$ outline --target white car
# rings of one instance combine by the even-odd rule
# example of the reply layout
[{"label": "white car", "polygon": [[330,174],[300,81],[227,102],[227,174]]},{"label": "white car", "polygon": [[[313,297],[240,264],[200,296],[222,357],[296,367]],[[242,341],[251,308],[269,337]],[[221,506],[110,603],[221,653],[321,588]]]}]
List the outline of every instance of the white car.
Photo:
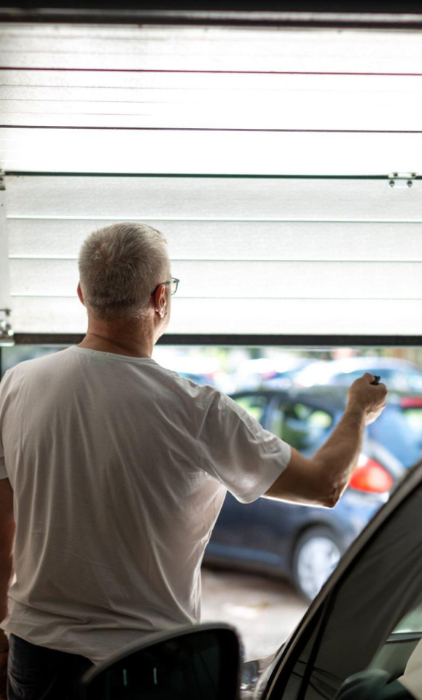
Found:
[{"label": "white car", "polygon": [[381,381],[387,384],[390,391],[417,393],[422,393],[422,367],[410,362],[394,358],[366,356],[327,361],[322,360],[314,362],[295,374],[293,379],[295,384],[308,387],[315,385],[334,385],[349,386],[353,381],[361,376],[366,372],[381,376]]}]

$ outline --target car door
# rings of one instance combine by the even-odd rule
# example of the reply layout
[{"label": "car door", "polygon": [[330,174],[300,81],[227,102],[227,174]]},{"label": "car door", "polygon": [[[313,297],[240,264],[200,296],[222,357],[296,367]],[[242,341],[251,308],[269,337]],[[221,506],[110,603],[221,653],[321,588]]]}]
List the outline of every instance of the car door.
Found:
[{"label": "car door", "polygon": [[[264,499],[260,499],[249,506],[244,518],[253,520],[254,524],[250,534],[250,541],[256,549],[266,550],[288,569],[292,553],[293,543],[299,533],[315,522],[321,523],[326,520],[325,515],[321,513],[321,509],[317,509],[290,503]],[[265,428],[279,437],[306,456],[310,458],[325,441],[335,424],[335,411],[307,398],[296,398],[288,393],[275,395],[269,406],[266,415]]]},{"label": "car door", "polygon": [[[217,523],[217,537],[222,523],[226,522],[232,540],[236,539],[236,545],[242,548],[242,556],[250,562],[277,568],[288,573],[289,569],[293,542],[298,532],[316,520],[315,509],[273,500],[259,499],[245,507],[228,494],[226,503],[222,513],[222,522]],[[335,409],[331,411],[317,400],[313,401],[307,398],[296,399],[288,392],[239,394],[234,399],[264,426],[268,430],[284,440],[307,456],[311,456],[324,442],[335,424]],[[318,522],[324,521],[324,517],[319,517]]]},{"label": "car door", "polygon": [[307,397],[296,397],[285,395],[272,404],[271,409],[268,413],[266,428],[308,457],[312,456],[326,440],[335,425],[338,409],[334,406],[330,408],[326,402],[323,406],[318,400]]},{"label": "car door", "polygon": [[[258,499],[246,507],[227,494],[226,501],[216,524],[207,553],[208,561],[212,555],[230,557],[248,562],[251,566],[274,568],[285,573],[290,573],[293,545],[298,533],[314,523],[330,522],[332,513],[323,514],[318,509],[267,499]],[[308,397],[295,398],[288,392],[250,392],[236,395],[232,397],[268,430],[284,440],[307,456],[311,456],[325,441],[338,419],[339,411],[333,407],[331,411],[317,399],[312,400]]]},{"label": "car door", "polygon": [[309,609],[302,622],[262,677],[252,694],[247,693],[243,696],[264,700],[333,700],[347,679],[363,671],[370,672],[376,669],[384,671],[389,679],[399,678],[404,671],[407,662],[422,636],[422,462],[409,471],[386,505],[379,512],[351,548]]},{"label": "car door", "polygon": [[[212,537],[207,549],[206,556],[208,560],[225,558],[259,563],[266,560],[266,554],[255,547],[255,518],[251,510],[260,512],[262,507],[261,499],[246,507],[235,499],[231,494],[227,493],[225,501],[213,531]],[[265,427],[268,420],[267,416],[270,404],[273,399],[272,394],[267,392],[248,392],[235,393],[232,398],[257,421]]]}]

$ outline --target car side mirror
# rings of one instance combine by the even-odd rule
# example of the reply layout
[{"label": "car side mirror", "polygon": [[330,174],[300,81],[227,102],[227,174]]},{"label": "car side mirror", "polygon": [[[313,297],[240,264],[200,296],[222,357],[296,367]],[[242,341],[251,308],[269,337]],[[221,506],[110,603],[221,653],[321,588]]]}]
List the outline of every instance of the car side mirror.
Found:
[{"label": "car side mirror", "polygon": [[203,624],[155,635],[146,642],[132,646],[111,658],[101,665],[88,671],[81,680],[80,689],[80,699],[88,700],[237,700],[239,692],[240,644],[235,629],[227,625]]}]

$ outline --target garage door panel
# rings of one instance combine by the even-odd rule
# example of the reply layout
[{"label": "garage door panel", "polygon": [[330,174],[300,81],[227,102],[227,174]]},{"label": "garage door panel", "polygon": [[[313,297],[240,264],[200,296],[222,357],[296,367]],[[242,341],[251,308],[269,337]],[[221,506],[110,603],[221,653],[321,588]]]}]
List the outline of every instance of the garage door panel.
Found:
[{"label": "garage door panel", "polygon": [[[422,298],[422,263],[375,263],[279,262],[178,261],[172,264],[172,274],[181,279],[180,295],[187,297],[226,298],[324,298],[328,297],[369,299],[374,298],[395,299]],[[77,267],[75,261],[55,260],[16,259],[11,261],[12,288],[15,294],[22,295],[69,296],[74,294],[78,280]]]},{"label": "garage door panel", "polygon": [[[238,222],[174,221],[158,220],[148,220],[148,224],[163,232],[167,239],[171,260],[272,260],[301,261],[306,254],[307,260],[326,261],[344,260],[365,261],[422,261],[422,224],[368,224],[332,222],[316,223],[280,222]],[[77,259],[80,247],[88,233],[121,220],[89,220],[21,219],[8,220],[10,258],[52,258]]]},{"label": "garage door panel", "polygon": [[[406,302],[397,300],[389,301],[388,310],[383,301],[375,300],[283,300],[233,300],[229,303],[225,300],[179,299],[173,304],[172,317],[168,333],[192,334],[193,325],[197,334],[272,334],[347,335],[420,335],[422,331],[422,300],[415,300],[411,306]],[[86,312],[77,298],[31,298],[18,296],[13,299],[13,323],[16,332],[39,333],[41,328],[50,333],[84,333],[86,329]]]},{"label": "garage door panel", "polygon": [[81,88],[0,87],[3,125],[137,127],[254,129],[369,130],[420,130],[418,115],[422,106],[421,86],[422,78],[405,78],[398,82],[397,78],[352,76],[348,77],[315,76],[312,84],[307,76],[281,76],[272,89],[240,90],[232,76],[233,87],[222,90],[208,88],[182,89],[157,88],[153,89]]},{"label": "garage door panel", "polygon": [[[274,72],[205,72],[197,71],[179,71],[172,69],[165,71],[92,71],[88,69],[81,71],[61,71],[38,67],[36,71],[21,70],[17,68],[10,70],[0,70],[0,94],[2,98],[43,99],[109,100],[118,95],[121,100],[129,100],[138,95],[161,96],[166,95],[183,99],[188,96],[193,101],[202,101],[207,95],[235,101],[238,95],[253,93],[275,101],[280,94],[288,94],[292,99],[303,93],[326,93],[339,92],[347,96],[348,92],[361,93],[369,97],[374,91],[381,94],[397,93],[405,97],[416,90],[421,81],[421,76],[415,71],[409,71],[407,75],[395,70],[384,74],[372,70],[363,74],[349,73],[343,76],[340,71],[321,74],[313,69],[309,72],[280,73]],[[420,39],[421,59],[422,55],[422,39]]]},{"label": "garage door panel", "polygon": [[[422,290],[422,247],[419,180],[410,188],[389,188],[387,180],[325,180],[253,178],[186,178],[9,176],[6,181],[13,305],[23,332],[80,332],[81,314],[75,294],[78,277],[76,258],[80,244],[90,231],[120,219],[144,221],[158,227],[168,238],[173,274],[182,280],[174,302],[173,333],[239,333],[359,334],[389,333],[388,316],[400,312],[401,318],[392,317],[396,330],[390,332],[416,334]],[[274,318],[282,318],[287,324],[283,331],[273,325]],[[299,213],[302,221],[290,220]],[[375,308],[380,318],[370,316]],[[413,218],[420,223],[405,223]]]},{"label": "garage door panel", "polygon": [[4,189],[0,188],[0,309],[11,308],[10,289],[10,266],[8,256],[9,251],[7,222],[6,218],[5,197]]},{"label": "garage door panel", "polygon": [[[324,72],[332,70],[332,59],[328,57],[321,57],[315,62],[302,56],[282,55],[270,55],[271,49],[267,47],[264,55],[251,55],[249,46],[249,53],[242,54],[218,53],[210,54],[202,48],[195,54],[178,53],[157,55],[141,52],[128,54],[123,51],[119,54],[87,53],[81,51],[63,52],[59,55],[55,54],[55,65],[57,69],[68,70],[158,70],[168,71],[173,70],[187,71],[192,70],[193,63],[197,71],[223,71],[227,70],[238,71],[317,71]],[[2,68],[32,69],[51,66],[51,54],[44,51],[28,52],[5,51],[1,57]],[[394,73],[399,72],[415,72],[415,63],[400,57],[396,61],[381,59],[382,69]],[[354,70],[362,73],[367,65],[367,59],[357,56],[353,62]],[[351,61],[341,57],[335,69],[345,72],[350,69]]]},{"label": "garage door panel", "polygon": [[113,27],[104,32],[104,27],[79,27],[76,32],[67,26],[17,26],[4,24],[1,29],[2,61],[4,66],[29,67],[50,65],[53,55],[56,68],[86,68],[191,69],[193,61],[196,69],[332,71],[334,60],[336,70],[354,72],[367,69],[368,59],[372,60],[373,72],[417,72],[422,57],[421,38],[418,32],[395,33],[389,32],[373,34],[369,32],[344,30],[336,34],[327,30],[312,32],[290,29],[251,29],[187,27],[166,28],[156,27]]},{"label": "garage door panel", "polygon": [[[305,109],[296,114],[284,109],[283,103],[274,107],[266,105],[262,108],[252,107],[248,104],[225,113],[219,112],[213,113],[205,107],[190,109],[186,116],[186,106],[175,106],[171,104],[158,107],[151,105],[128,106],[124,113],[115,111],[112,104],[98,104],[66,108],[66,104],[40,105],[27,105],[23,110],[21,105],[12,104],[2,114],[2,126],[7,127],[92,128],[161,129],[189,129],[260,130],[264,129],[292,131],[303,130],[326,130],[401,131],[402,121],[389,106],[373,108],[369,119],[356,112],[356,108],[347,110],[338,107],[332,110],[328,118],[325,113],[313,115],[311,120]],[[407,121],[408,131],[420,134],[420,123],[416,113],[422,109],[422,100],[413,100],[406,107],[412,113]],[[260,109],[266,109],[266,114],[263,118]],[[282,117],[278,115],[281,111],[285,112]]]},{"label": "garage door panel", "polygon": [[238,178],[214,178],[82,177],[51,177],[9,176],[7,180],[8,217],[95,219],[105,218],[135,220],[179,219],[265,221],[271,220],[332,221],[411,221],[422,222],[421,195],[422,183],[417,180],[411,188],[389,188],[387,180],[296,179]]},{"label": "garage door panel", "polygon": [[197,333],[209,334],[212,328],[219,328],[221,333],[229,334],[279,334],[293,335],[297,334],[322,335],[342,334],[347,335],[417,335],[422,333],[422,300],[415,300],[412,305],[395,299],[389,302],[388,309],[382,300],[323,300],[313,299],[300,299],[232,300],[228,303],[225,299],[212,300],[179,299],[177,304],[173,304],[172,319],[168,329],[169,333],[191,333],[193,322]]},{"label": "garage door panel", "polygon": [[[243,109],[239,107],[225,114],[219,112],[213,113],[205,108],[192,108],[186,116],[186,106],[176,107],[172,104],[160,107],[152,105],[128,106],[125,114],[115,112],[112,104],[89,105],[83,113],[82,107],[66,109],[66,105],[52,105],[49,111],[44,113],[45,105],[28,106],[22,110],[20,105],[13,105],[13,111],[4,111],[1,121],[3,127],[24,128],[36,128],[40,127],[59,128],[185,129],[263,130],[261,129],[290,131],[305,130],[349,130],[357,129],[377,131],[401,130],[401,122],[388,107],[379,110],[383,112],[382,118],[374,108],[370,120],[362,118],[361,114],[355,115],[352,111],[332,110],[328,118],[324,115],[314,114],[311,121],[309,116],[303,109],[298,115],[292,114],[290,110],[286,110],[282,118],[273,112],[284,110],[283,104],[273,107],[266,106],[267,113],[263,118],[258,108],[245,105]],[[420,132],[420,124],[415,113],[422,108],[422,100],[416,100],[407,108],[413,112],[408,121],[408,130],[416,133]]]},{"label": "garage door panel", "polygon": [[189,131],[74,129],[0,128],[0,165],[7,171],[87,173],[106,173],[139,174],[145,173],[176,174],[333,176],[387,175],[393,169],[400,172],[422,172],[422,134],[316,133]]},{"label": "garage door panel", "polygon": [[252,96],[272,104],[278,104],[282,98],[289,98],[289,103],[301,103],[303,99],[316,98],[321,94],[333,105],[344,99],[364,97],[373,104],[390,96],[401,96],[402,100],[418,98],[417,91],[422,79],[420,75],[345,75],[311,73],[307,74],[265,73],[209,73],[185,72],[175,73],[171,71],[130,73],[120,71],[108,72],[99,76],[93,71],[76,72],[69,75],[66,71],[41,71],[35,75],[28,71],[5,71],[0,68],[0,96],[1,100],[72,102],[84,104],[115,101],[118,108],[121,104],[143,102],[182,103],[201,104],[223,99],[230,105],[246,101]]},{"label": "garage door panel", "polygon": [[[333,70],[333,62],[331,56],[319,57],[315,60],[301,55],[278,55],[251,56],[250,52],[246,55],[222,53],[212,55],[202,52],[195,55],[168,55],[116,54],[112,56],[103,54],[73,53],[68,52],[55,58],[56,68],[63,70],[99,70],[122,71],[126,70],[151,71],[157,70],[166,71],[174,70],[189,71],[193,69],[199,71],[236,71],[321,72],[328,72]],[[1,55],[2,68],[14,68],[31,70],[39,67],[43,68],[51,65],[51,55],[42,51],[31,54],[13,51]],[[422,60],[419,55],[415,60],[401,56],[395,58],[381,58],[379,62],[381,71],[392,73],[414,73],[421,69]],[[336,61],[336,72],[347,72],[351,70],[365,73],[368,63],[367,57],[358,56],[352,61],[341,56]]]}]

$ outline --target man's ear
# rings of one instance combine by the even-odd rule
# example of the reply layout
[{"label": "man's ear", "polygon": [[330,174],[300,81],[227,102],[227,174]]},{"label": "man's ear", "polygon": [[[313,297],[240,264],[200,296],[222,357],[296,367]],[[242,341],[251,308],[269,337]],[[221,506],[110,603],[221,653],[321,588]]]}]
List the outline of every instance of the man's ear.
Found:
[{"label": "man's ear", "polygon": [[85,306],[84,296],[82,290],[80,282],[79,281],[77,288],[77,293],[80,300],[83,305]]},{"label": "man's ear", "polygon": [[167,308],[167,291],[165,285],[160,285],[156,292],[155,291],[154,300],[155,312],[160,318],[164,318],[166,314]]}]

